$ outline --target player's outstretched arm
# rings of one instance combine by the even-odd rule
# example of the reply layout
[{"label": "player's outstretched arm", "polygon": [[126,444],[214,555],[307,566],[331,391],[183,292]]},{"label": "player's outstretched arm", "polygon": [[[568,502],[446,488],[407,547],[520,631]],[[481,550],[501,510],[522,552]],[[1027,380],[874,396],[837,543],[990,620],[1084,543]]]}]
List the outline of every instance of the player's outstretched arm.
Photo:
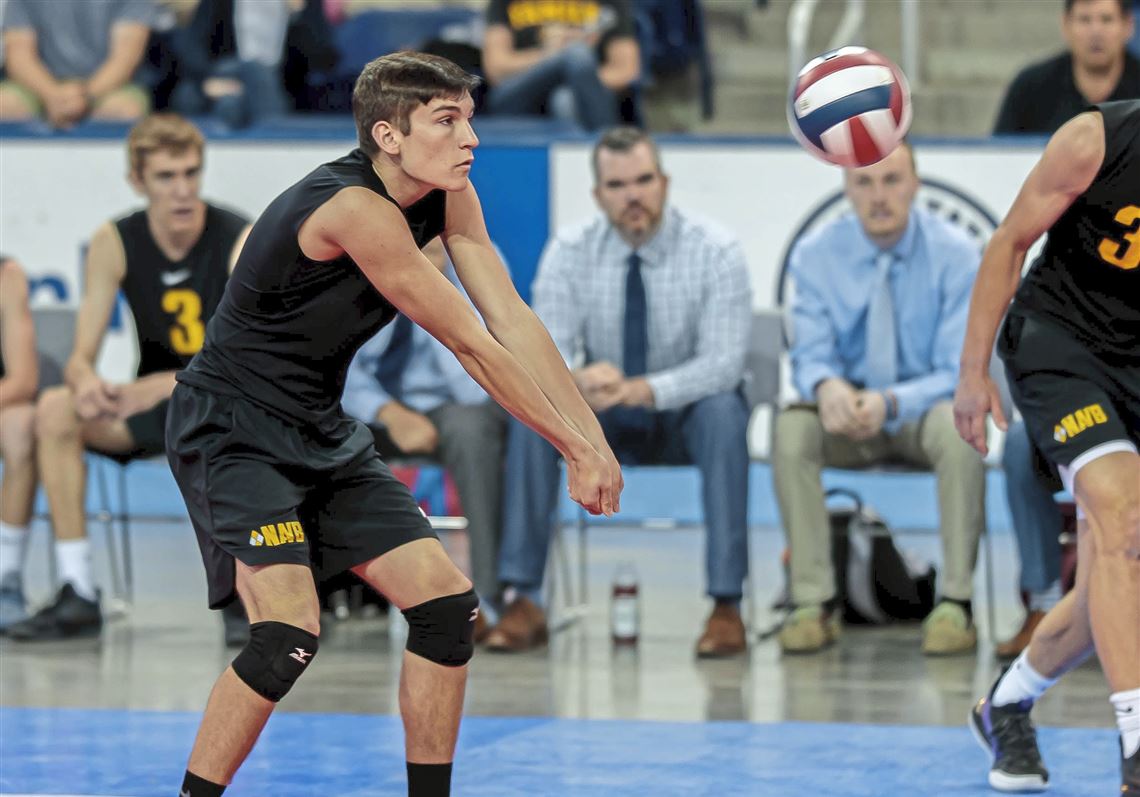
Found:
[{"label": "player's outstretched arm", "polygon": [[347,188],[319,208],[302,226],[298,237],[305,255],[323,261],[343,251],[347,253],[374,285],[393,305],[450,349],[465,369],[498,403],[549,441],[565,457],[570,473],[570,496],[592,513],[612,514],[616,501],[605,460],[583,436],[568,426],[520,363],[488,333],[458,291],[418,249],[398,208],[365,188]]},{"label": "player's outstretched arm", "polygon": [[77,411],[82,418],[113,417],[117,411],[117,391],[115,387],[104,382],[95,371],[95,364],[126,269],[126,256],[121,239],[113,223],[107,222],[95,232],[88,248],[85,270],[84,290],[77,316],[74,348],[65,369],[65,377],[68,385],[75,391]]},{"label": "player's outstretched arm", "polygon": [[1040,159],[1029,174],[1008,213],[991,238],[983,256],[972,294],[960,366],[959,382],[954,401],[955,423],[961,437],[981,453],[987,454],[985,418],[992,411],[1000,427],[1006,427],[996,387],[988,375],[991,354],[997,329],[1019,284],[1023,261],[1029,249],[1092,183],[1103,162],[1105,148],[1103,120],[1098,112],[1088,112],[1075,117],[1054,134]]},{"label": "player's outstretched arm", "polygon": [[594,413],[578,389],[561,355],[543,324],[519,296],[487,233],[479,201],[473,187],[469,184],[465,191],[448,194],[446,228],[443,237],[460,279],[495,339],[516,357],[564,419],[596,448],[609,461],[615,484],[615,492],[620,495],[623,485],[620,469]]}]

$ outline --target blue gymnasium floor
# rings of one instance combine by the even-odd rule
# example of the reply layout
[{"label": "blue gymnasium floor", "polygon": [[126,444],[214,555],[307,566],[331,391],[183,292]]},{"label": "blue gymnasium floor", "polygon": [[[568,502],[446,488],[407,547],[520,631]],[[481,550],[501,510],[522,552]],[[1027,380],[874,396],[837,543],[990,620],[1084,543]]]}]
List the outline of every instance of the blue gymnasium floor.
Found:
[{"label": "blue gymnasium floor", "polygon": [[[465,797],[699,795],[802,797],[809,795],[994,795],[985,782],[985,756],[963,729],[812,723],[690,723],[472,717],[463,722],[453,793]],[[33,795],[71,795],[75,797],[153,797],[172,796],[197,724],[193,713],[6,708],[0,711],[0,734],[5,752],[0,791],[6,797]],[[397,717],[284,713],[273,717],[253,754],[227,793],[238,797],[375,797],[405,794],[401,726]],[[1041,746],[1054,775],[1049,793],[1058,797],[1111,795],[1120,783],[1107,763],[1115,760],[1116,738],[1112,730],[1042,729]]]}]

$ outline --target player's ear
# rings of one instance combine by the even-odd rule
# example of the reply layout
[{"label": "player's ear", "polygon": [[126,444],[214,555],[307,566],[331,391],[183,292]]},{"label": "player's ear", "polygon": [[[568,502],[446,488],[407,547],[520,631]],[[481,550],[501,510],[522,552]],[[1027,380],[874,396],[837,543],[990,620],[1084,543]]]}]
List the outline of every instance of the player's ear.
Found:
[{"label": "player's ear", "polygon": [[379,120],[372,127],[371,134],[379,149],[389,155],[394,156],[398,155],[403,136],[398,129],[386,120]]},{"label": "player's ear", "polygon": [[141,177],[138,171],[131,169],[127,175],[127,180],[128,182],[136,193],[141,196],[145,195],[145,187]]}]

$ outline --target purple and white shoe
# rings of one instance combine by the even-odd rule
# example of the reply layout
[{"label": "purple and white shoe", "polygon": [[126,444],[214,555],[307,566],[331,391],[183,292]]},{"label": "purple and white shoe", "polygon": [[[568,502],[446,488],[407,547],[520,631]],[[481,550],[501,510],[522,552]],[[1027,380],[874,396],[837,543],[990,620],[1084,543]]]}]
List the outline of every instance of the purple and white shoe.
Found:
[{"label": "purple and white shoe", "polygon": [[970,712],[968,723],[975,738],[991,757],[991,767],[988,779],[990,786],[996,790],[1011,793],[1040,792],[1048,788],[1048,772],[1043,763],[1037,743],[1035,728],[1029,716],[1033,705],[1031,700],[995,707],[992,701],[1000,677],[986,696],[977,702]]}]

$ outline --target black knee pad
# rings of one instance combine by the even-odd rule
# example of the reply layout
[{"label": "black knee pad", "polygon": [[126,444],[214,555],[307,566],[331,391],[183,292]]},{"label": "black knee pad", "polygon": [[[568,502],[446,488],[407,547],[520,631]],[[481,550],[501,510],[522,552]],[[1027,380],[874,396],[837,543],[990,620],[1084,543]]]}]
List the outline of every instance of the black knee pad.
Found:
[{"label": "black knee pad", "polygon": [[478,613],[479,599],[473,589],[464,593],[437,598],[402,611],[410,626],[406,648],[410,652],[444,666],[457,667],[466,664],[473,656],[473,641],[474,623]]},{"label": "black knee pad", "polygon": [[274,621],[253,623],[250,627],[250,640],[233,661],[231,666],[240,679],[257,693],[275,703],[285,696],[316,654],[319,646],[317,636],[297,627]]}]

